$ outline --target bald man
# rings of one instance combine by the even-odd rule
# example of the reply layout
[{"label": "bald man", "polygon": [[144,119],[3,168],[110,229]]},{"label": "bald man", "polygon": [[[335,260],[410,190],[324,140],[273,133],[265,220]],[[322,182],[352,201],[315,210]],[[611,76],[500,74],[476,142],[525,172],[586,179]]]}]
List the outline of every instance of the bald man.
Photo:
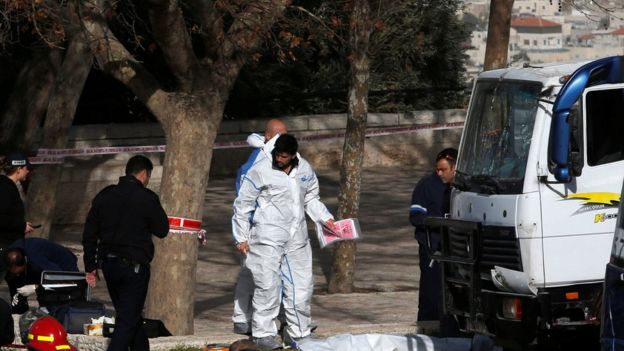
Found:
[{"label": "bald man", "polygon": [[271,152],[276,139],[281,134],[287,134],[287,128],[284,122],[279,119],[271,119],[266,123],[264,135],[253,133],[248,136],[247,139],[248,144],[254,148],[247,161],[238,169],[236,177],[236,194],[238,194],[241,182],[246,173],[250,170],[252,166],[260,161],[265,157],[271,157]]},{"label": "bald man", "polygon": [[[246,266],[246,257],[249,247],[248,242],[235,242],[237,250],[241,253],[241,269],[236,286],[235,290],[234,313],[232,317],[235,333],[245,335],[251,335],[252,301],[254,286],[250,270]],[[275,142],[280,135],[287,133],[287,127],[285,123],[279,119],[272,119],[267,122],[263,136],[256,133],[251,134],[247,139],[248,144],[254,148],[247,161],[239,168],[236,178],[236,194],[238,194],[242,180],[251,168],[265,158],[272,158],[271,152],[272,152]]]}]

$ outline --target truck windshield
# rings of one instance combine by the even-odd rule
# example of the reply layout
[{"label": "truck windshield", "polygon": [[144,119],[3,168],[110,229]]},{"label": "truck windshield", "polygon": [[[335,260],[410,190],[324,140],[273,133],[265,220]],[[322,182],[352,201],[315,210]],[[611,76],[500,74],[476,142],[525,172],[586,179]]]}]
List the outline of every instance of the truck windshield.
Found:
[{"label": "truck windshield", "polygon": [[521,193],[538,102],[537,98],[543,85],[533,82],[520,82],[482,81],[477,83],[468,117],[466,121],[464,139],[457,169],[456,182],[459,189],[488,193]]}]

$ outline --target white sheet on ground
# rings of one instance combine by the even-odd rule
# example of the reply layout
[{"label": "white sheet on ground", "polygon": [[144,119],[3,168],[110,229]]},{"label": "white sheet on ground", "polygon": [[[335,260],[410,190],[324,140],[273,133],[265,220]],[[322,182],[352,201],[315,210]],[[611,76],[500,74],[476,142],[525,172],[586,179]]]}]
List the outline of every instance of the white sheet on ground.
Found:
[{"label": "white sheet on ground", "polygon": [[502,350],[494,345],[492,340],[486,337],[464,338],[441,338],[431,337],[424,335],[394,335],[372,334],[353,335],[351,334],[340,334],[324,340],[319,339],[313,340],[303,340],[299,346],[301,350],[306,351],[378,351],[497,351]]}]

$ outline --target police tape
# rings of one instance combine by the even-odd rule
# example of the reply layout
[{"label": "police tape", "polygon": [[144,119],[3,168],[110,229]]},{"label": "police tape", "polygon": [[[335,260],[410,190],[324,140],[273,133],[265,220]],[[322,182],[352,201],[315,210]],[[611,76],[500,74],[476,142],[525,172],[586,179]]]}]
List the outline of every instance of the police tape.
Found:
[{"label": "police tape", "polygon": [[[39,149],[36,157],[28,157],[31,164],[62,164],[65,157],[75,157],[99,155],[126,153],[160,153],[166,151],[166,145],[148,145],[146,146],[122,146],[96,147],[65,149]],[[368,137],[375,137],[420,132],[418,131],[456,129],[463,128],[465,122],[451,122],[449,123],[434,123],[415,125],[408,127],[396,127],[373,129],[367,130],[365,136]],[[339,133],[302,136],[297,138],[300,143],[305,143],[323,140],[338,139],[344,138],[345,132]],[[227,149],[248,147],[247,141],[227,141],[215,143],[213,149]]]},{"label": "police tape", "polygon": [[201,245],[207,245],[206,230],[201,229],[201,221],[182,217],[169,216],[168,220],[170,228],[169,232],[173,234],[190,235],[197,235],[197,238]]}]

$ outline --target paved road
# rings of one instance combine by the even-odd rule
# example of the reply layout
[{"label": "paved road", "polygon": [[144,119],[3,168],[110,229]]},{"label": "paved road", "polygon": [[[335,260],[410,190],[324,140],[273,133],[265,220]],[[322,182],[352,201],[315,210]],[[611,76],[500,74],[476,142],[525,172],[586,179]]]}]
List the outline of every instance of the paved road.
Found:
[{"label": "paved road", "polygon": [[[418,273],[417,264],[417,246],[407,217],[412,188],[424,170],[405,168],[366,169],[363,175],[360,214],[359,218],[363,237],[358,243],[355,283],[358,293],[342,295],[329,295],[325,293],[330,266],[331,255],[329,250],[319,248],[314,231],[310,230],[314,251],[315,294],[312,309],[313,318],[319,325],[317,333],[323,337],[340,333],[395,332],[405,333],[413,332],[417,308]],[[233,178],[210,178],[203,219],[208,231],[209,244],[199,249],[195,309],[195,333],[194,337],[154,339],[155,345],[175,344],[195,340],[201,343],[225,343],[238,339],[237,335],[231,333],[231,317],[234,285],[238,272],[238,257],[233,247],[230,231],[231,205],[234,197]],[[321,196],[332,212],[336,213],[339,176],[336,171],[318,171],[321,188]],[[54,234],[53,238],[70,247],[80,254],[81,248],[76,239],[79,235],[67,232]],[[93,293],[94,298],[111,305],[103,283]],[[6,287],[2,286],[1,296],[6,296]]]}]

